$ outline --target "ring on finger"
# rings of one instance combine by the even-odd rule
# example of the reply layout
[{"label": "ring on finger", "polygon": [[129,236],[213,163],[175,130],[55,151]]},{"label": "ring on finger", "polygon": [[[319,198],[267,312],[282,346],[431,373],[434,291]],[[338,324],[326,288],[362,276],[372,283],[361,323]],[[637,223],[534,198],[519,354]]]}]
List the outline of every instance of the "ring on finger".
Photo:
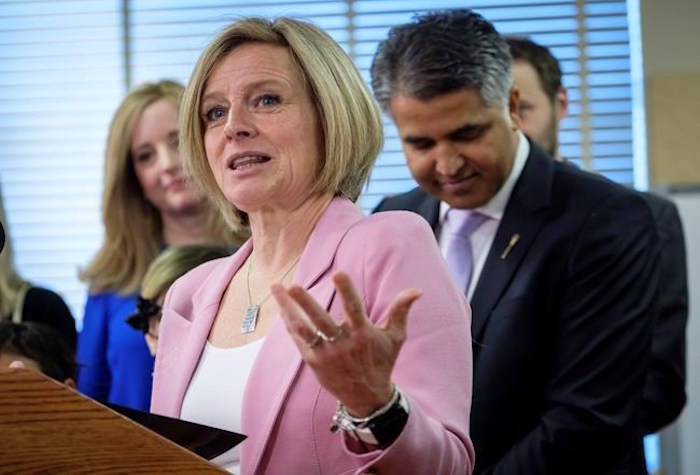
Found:
[{"label": "ring on finger", "polygon": [[324,333],[317,329],[315,332],[314,337],[311,341],[307,343],[307,348],[311,349],[312,348],[318,345],[323,342],[328,341],[329,341],[329,339]]}]

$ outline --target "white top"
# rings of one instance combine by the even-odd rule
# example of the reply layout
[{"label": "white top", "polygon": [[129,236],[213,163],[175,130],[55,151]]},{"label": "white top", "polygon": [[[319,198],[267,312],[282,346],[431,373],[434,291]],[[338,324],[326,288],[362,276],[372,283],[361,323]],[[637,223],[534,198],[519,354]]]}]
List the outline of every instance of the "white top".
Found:
[{"label": "white top", "polygon": [[[506,206],[510,198],[513,189],[526,163],[530,149],[530,145],[523,133],[518,131],[519,141],[511,172],[497,193],[484,205],[473,210],[486,215],[491,219],[488,219],[472,233],[470,237],[473,259],[473,267],[467,295],[467,300],[471,301],[472,296],[494,239]],[[450,207],[446,202],[440,202],[440,230],[445,223],[447,213]],[[439,240],[441,251],[445,258],[447,254],[448,240],[447,233],[440,233]]]},{"label": "white top", "polygon": [[[185,394],[180,415],[181,419],[234,432],[240,433],[244,392],[248,377],[264,340],[263,338],[242,346],[229,348],[215,347],[207,341],[195,371]],[[232,473],[239,473],[240,463],[240,444],[210,461]]]}]

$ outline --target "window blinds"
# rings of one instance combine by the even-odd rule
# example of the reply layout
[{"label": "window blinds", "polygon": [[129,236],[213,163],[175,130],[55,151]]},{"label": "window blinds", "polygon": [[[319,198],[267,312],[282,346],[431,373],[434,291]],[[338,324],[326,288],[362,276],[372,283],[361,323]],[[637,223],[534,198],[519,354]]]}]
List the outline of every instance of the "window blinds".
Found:
[{"label": "window blinds", "polygon": [[[17,267],[24,277],[62,293],[80,322],[86,289],[77,281],[77,269],[88,262],[101,242],[100,206],[104,144],[110,117],[128,86],[165,78],[186,82],[200,52],[217,31],[238,17],[250,15],[272,17],[284,15],[307,19],[325,29],[352,55],[366,80],[373,53],[391,26],[410,20],[415,13],[434,9],[464,7],[464,1],[360,0],[332,1],[114,0],[0,1],[0,175]],[[502,34],[526,36],[549,47],[561,62],[571,101],[571,116],[564,121],[560,136],[562,154],[584,168],[594,169],[621,183],[633,183],[633,161],[629,43],[626,1],[558,0],[473,0],[467,5],[491,20]],[[405,163],[395,128],[386,118],[386,143],[359,204],[368,211],[384,196],[405,191],[415,186]]]},{"label": "window blinds", "polygon": [[25,1],[0,3],[0,177],[8,227],[13,242],[15,263],[21,275],[35,284],[57,290],[66,300],[75,316],[81,315],[86,290],[77,277],[78,267],[86,264],[101,242],[100,207],[104,144],[110,117],[124,91],[120,4],[113,1]]}]

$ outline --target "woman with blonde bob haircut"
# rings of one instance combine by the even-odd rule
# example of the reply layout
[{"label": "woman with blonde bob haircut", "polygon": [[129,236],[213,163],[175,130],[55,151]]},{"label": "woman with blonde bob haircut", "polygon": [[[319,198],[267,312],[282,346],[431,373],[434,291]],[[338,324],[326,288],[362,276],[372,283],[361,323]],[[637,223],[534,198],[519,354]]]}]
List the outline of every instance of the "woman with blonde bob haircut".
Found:
[{"label": "woman with blonde bob haircut", "polygon": [[[220,59],[238,44],[248,42],[257,42],[288,47],[294,63],[302,75],[312,95],[312,99],[320,117],[324,141],[324,149],[318,175],[314,183],[314,192],[328,192],[356,201],[369,175],[383,143],[382,122],[376,104],[352,62],[331,38],[311,25],[282,18],[275,21],[273,25],[262,19],[252,18],[232,25],[221,33],[207,48],[198,61],[182,100],[180,119],[181,145],[186,152],[184,162],[189,172],[215,202],[223,213],[228,223],[237,228],[247,225],[247,218],[228,201],[219,188],[208,164],[203,140],[204,132],[200,116],[202,93],[211,71]],[[347,124],[354,124],[354,134],[348,134]]]},{"label": "woman with blonde bob haircut", "polygon": [[107,140],[102,211],[104,227],[104,241],[93,260],[81,273],[81,278],[89,284],[83,327],[78,344],[78,360],[80,364],[77,387],[90,397],[143,410],[148,408],[151,390],[153,359],[140,334],[126,325],[125,319],[135,309],[137,292],[148,266],[165,246],[181,244],[212,243],[235,243],[237,239],[216,209],[185,177],[179,156],[178,107],[184,86],[172,81],[165,80],[155,83],[147,83],[132,90],[123,100],[112,119]]},{"label": "woman with blonde bob haircut", "polygon": [[246,441],[213,461],[236,473],[424,473],[471,474],[475,455],[468,433],[471,380],[470,312],[461,291],[454,286],[428,224],[412,213],[390,212],[365,217],[355,203],[381,148],[382,127],[379,112],[351,59],[325,32],[305,22],[283,18],[271,21],[254,18],[240,20],[223,30],[202,53],[186,90],[181,108],[182,145],[190,172],[235,228],[249,227],[252,237],[231,257],[205,263],[176,281],[166,295],[162,311],[151,411],[246,434]]}]

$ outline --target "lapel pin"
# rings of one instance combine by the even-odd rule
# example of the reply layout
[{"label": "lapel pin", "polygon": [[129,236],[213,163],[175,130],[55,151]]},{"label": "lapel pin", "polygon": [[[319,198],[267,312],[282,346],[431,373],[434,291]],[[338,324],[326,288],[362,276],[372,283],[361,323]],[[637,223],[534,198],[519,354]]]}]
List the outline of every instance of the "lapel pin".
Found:
[{"label": "lapel pin", "polygon": [[514,246],[516,245],[520,238],[520,235],[517,233],[512,235],[508,244],[500,256],[500,257],[504,261]]}]

